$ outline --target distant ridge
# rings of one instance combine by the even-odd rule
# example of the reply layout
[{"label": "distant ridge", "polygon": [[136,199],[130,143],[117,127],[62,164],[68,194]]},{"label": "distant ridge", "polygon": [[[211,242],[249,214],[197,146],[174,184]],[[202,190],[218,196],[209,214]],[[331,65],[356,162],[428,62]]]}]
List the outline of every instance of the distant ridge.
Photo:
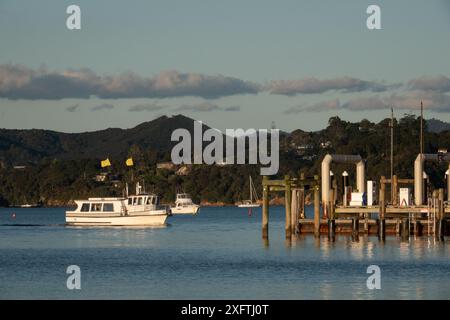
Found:
[{"label": "distant ridge", "polygon": [[171,142],[171,133],[178,128],[185,128],[193,134],[194,120],[182,115],[177,115],[170,117],[162,116],[154,120],[142,123],[131,129],[110,128],[98,131],[79,133],[63,133],[54,131],[37,129],[23,130],[0,129],[0,160],[8,163],[19,164],[36,163],[45,158],[72,160],[108,157],[125,157],[132,145],[137,145],[142,148],[166,152],[170,150],[176,142]]},{"label": "distant ridge", "polygon": [[[177,142],[171,142],[171,135],[174,130],[180,128],[187,129],[193,135],[195,120],[180,114],[169,117],[163,116],[148,122],[144,122],[130,129],[110,128],[98,131],[77,133],[65,133],[48,130],[36,129],[21,130],[17,129],[0,129],[0,165],[20,165],[35,164],[45,159],[75,160],[86,159],[98,159],[107,157],[114,158],[126,158],[132,146],[137,146],[143,150],[149,150],[163,154],[170,154],[171,149]],[[366,120],[353,124],[349,122],[342,121],[337,117],[330,118],[329,127],[315,132],[308,132],[298,129],[288,133],[280,131],[280,141],[290,140],[296,147],[291,148],[307,149],[315,145],[339,138],[346,140],[346,144],[350,142],[353,136],[343,138],[345,129],[341,127],[344,123],[348,127],[354,125],[357,130],[354,134],[359,134],[364,126],[369,126],[373,130],[382,130],[387,125],[384,120],[377,125],[371,123]],[[450,124],[437,119],[426,120],[427,130],[432,133],[438,133],[450,130]],[[209,129],[207,125],[203,124],[203,130]],[[332,128],[339,129],[336,133]],[[332,125],[334,121],[338,126]]]},{"label": "distant ridge", "polygon": [[432,118],[433,119],[426,120],[427,127],[429,132],[439,133],[441,132],[450,130],[450,123],[444,122],[438,119]]}]

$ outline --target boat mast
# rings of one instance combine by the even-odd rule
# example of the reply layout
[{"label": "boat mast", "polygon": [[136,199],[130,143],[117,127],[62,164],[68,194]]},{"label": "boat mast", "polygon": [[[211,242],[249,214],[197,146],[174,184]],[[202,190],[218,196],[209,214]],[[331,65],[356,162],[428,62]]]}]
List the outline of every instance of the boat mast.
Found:
[{"label": "boat mast", "polygon": [[391,199],[394,199],[394,193],[395,191],[393,187],[393,174],[394,176],[393,169],[393,153],[394,133],[394,129],[393,131],[394,125],[394,117],[393,108],[391,108],[391,116],[390,129],[391,133],[390,157],[390,168],[391,188]]},{"label": "boat mast", "polygon": [[249,177],[249,181],[250,197],[250,202],[253,202],[252,189],[252,179],[250,175]]}]

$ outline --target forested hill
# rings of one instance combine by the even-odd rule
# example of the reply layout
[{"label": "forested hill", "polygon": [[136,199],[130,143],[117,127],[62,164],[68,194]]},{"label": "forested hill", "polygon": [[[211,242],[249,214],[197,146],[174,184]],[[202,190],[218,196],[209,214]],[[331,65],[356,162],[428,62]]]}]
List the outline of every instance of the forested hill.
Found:
[{"label": "forested hill", "polygon": [[[194,120],[178,114],[172,117],[162,117],[130,129],[107,129],[102,131],[72,134],[41,130],[10,130],[0,129],[0,204],[17,204],[41,202],[48,205],[60,205],[69,203],[75,198],[121,194],[124,182],[131,182],[132,177],[144,182],[147,190],[160,194],[165,202],[173,201],[177,191],[182,190],[191,193],[196,201],[215,203],[232,203],[248,197],[248,176],[252,175],[257,190],[261,195],[261,181],[258,165],[194,165],[181,173],[170,169],[157,169],[157,163],[170,160],[170,151],[175,142],[170,141],[171,133],[178,128],[187,128],[192,134]],[[374,123],[365,119],[359,122],[349,122],[333,116],[325,129],[313,132],[306,132],[298,129],[280,136],[280,161],[279,178],[286,174],[294,175],[303,172],[307,175],[319,174],[321,161],[325,153],[350,154],[359,154],[367,161],[366,178],[378,181],[381,175],[390,176],[390,118]],[[400,119],[394,119],[394,171],[401,178],[411,178],[413,174],[413,163],[419,152],[420,120],[412,115],[406,115]],[[450,148],[450,131],[430,132],[425,121],[424,152],[436,153],[439,148]],[[443,163],[427,163],[425,170],[436,187],[445,185],[444,174],[448,166]],[[354,168],[349,165],[334,165],[332,169],[337,176],[345,169],[349,172],[351,182],[354,178]],[[101,169],[100,160],[110,156],[113,166]],[[132,168],[126,167],[123,162],[129,156],[133,157],[135,164]],[[108,178],[99,182],[98,174],[105,174]]]},{"label": "forested hill", "polygon": [[146,150],[152,150],[164,153],[170,150],[174,144],[170,139],[173,131],[177,128],[185,128],[193,133],[193,120],[181,115],[171,117],[163,116],[130,129],[111,128],[99,131],[80,133],[64,133],[46,130],[14,130],[0,129],[0,161],[9,165],[19,165],[36,164],[45,159],[75,160],[84,159],[92,159],[108,157],[116,158],[125,157],[128,153],[131,146],[135,145]]}]

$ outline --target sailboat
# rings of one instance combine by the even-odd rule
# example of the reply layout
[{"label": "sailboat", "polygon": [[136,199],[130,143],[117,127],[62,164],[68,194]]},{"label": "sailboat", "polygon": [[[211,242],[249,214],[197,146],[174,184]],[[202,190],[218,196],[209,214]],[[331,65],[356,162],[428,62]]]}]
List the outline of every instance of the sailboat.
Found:
[{"label": "sailboat", "polygon": [[[249,176],[249,183],[250,195],[250,199],[248,200],[243,200],[241,204],[238,205],[238,207],[243,208],[247,208],[260,207],[260,204],[257,203],[258,198],[251,176]],[[255,202],[253,198],[253,197],[255,197]]]}]

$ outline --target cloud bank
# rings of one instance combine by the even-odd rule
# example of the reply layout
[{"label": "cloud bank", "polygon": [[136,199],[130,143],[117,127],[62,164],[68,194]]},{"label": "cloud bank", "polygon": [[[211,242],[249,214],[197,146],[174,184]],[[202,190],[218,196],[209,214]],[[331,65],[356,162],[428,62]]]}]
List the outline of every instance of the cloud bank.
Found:
[{"label": "cloud bank", "polygon": [[114,108],[115,107],[111,104],[103,103],[105,104],[98,105],[91,108],[91,111],[97,111],[106,110],[110,110]]},{"label": "cloud bank", "polygon": [[325,101],[310,105],[304,105],[296,106],[288,109],[283,113],[288,114],[294,114],[302,112],[323,112],[340,110],[361,111],[371,111],[389,109],[392,107],[399,110],[419,110],[421,101],[422,101],[425,109],[428,110],[440,113],[445,113],[450,112],[450,95],[437,92],[417,90],[399,93],[394,93],[388,96],[374,96],[354,98],[342,103],[338,99],[334,100]]},{"label": "cloud bank", "polygon": [[318,94],[330,91],[340,91],[346,93],[367,91],[376,92],[382,92],[387,90],[392,87],[381,83],[361,80],[356,78],[346,77],[342,77],[340,78],[320,80],[315,78],[308,78],[300,80],[281,80],[273,81],[267,86],[267,90],[272,94],[286,95],[309,94]]},{"label": "cloud bank", "polygon": [[[79,99],[88,99],[95,96],[101,99],[143,98],[156,99],[186,97],[195,97],[207,100],[236,95],[265,93],[288,96],[323,94],[328,92],[347,93],[377,93],[375,95],[350,99],[342,103],[337,99],[320,102],[308,105],[299,105],[285,111],[286,115],[301,112],[321,112],[340,109],[356,111],[387,109],[391,107],[398,109],[417,109],[423,99],[425,108],[437,112],[450,112],[450,78],[443,75],[418,77],[402,84],[387,84],[383,82],[369,81],[345,76],[328,79],[307,78],[294,80],[277,80],[262,84],[221,75],[207,75],[195,73],[183,73],[176,71],[164,71],[154,76],[144,77],[132,72],[115,75],[100,75],[89,69],[69,70],[61,72],[52,72],[45,68],[32,69],[21,65],[3,64],[0,68],[0,98],[15,100],[56,100],[68,98]],[[207,101],[198,104],[182,105],[175,110],[180,111],[205,112],[218,111],[240,111],[240,106],[220,106]],[[169,107],[152,103],[131,106],[129,112],[158,111]],[[90,109],[94,111],[113,109],[113,105],[105,103]],[[69,112],[77,111],[77,105],[64,108]]]},{"label": "cloud bank", "polygon": [[207,75],[192,73],[180,73],[176,71],[164,71],[155,76],[148,78],[142,77],[134,73],[130,72],[114,76],[101,76],[88,69],[70,70],[59,73],[51,72],[44,68],[37,70],[18,65],[0,65],[0,97],[10,99],[22,99],[33,100],[42,99],[55,100],[67,98],[75,98],[86,99],[92,96],[109,99],[130,98],[162,98],[192,96],[210,99],[241,94],[257,94],[260,89],[258,84],[253,83],[235,78],[221,75]]},{"label": "cloud bank", "polygon": [[438,91],[442,93],[446,92],[450,92],[450,78],[441,75],[437,76],[425,76],[415,79],[414,79],[409,82],[409,87],[413,90]]},{"label": "cloud bank", "polygon": [[149,103],[145,104],[140,104],[132,106],[129,109],[129,111],[134,112],[139,112],[146,111],[148,112],[159,111],[168,107],[164,105],[160,105],[156,103]]},{"label": "cloud bank", "polygon": [[238,106],[233,106],[221,107],[217,105],[210,102],[201,102],[203,103],[188,105],[182,105],[174,110],[177,111],[182,111],[203,112],[220,111],[224,111],[231,112],[240,111],[240,107]]}]

